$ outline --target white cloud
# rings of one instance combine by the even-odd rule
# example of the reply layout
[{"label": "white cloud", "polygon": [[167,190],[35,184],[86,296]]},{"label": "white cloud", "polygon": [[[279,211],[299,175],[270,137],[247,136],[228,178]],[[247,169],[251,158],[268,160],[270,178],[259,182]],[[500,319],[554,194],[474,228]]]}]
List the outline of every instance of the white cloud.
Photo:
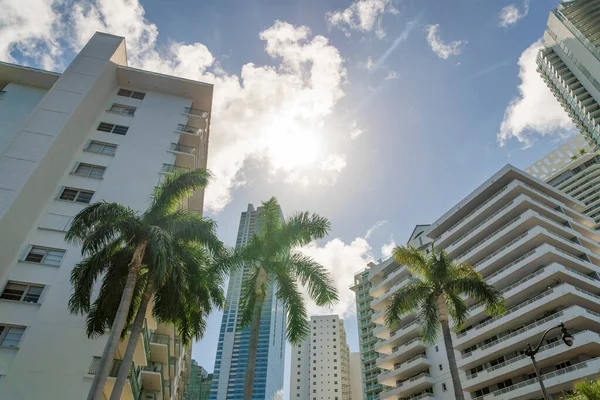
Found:
[{"label": "white cloud", "polygon": [[319,181],[320,184],[327,185],[332,185],[336,183],[341,171],[345,168],[347,164],[345,155],[341,154],[330,154],[319,162],[319,167],[322,172]]},{"label": "white cloud", "polygon": [[375,31],[376,36],[381,39],[387,35],[382,27],[382,18],[385,13],[397,14],[398,12],[392,4],[392,0],[356,0],[346,9],[328,13],[327,18],[331,26],[336,27],[343,31],[349,37],[352,30],[367,32]]},{"label": "white cloud", "polygon": [[516,23],[527,15],[529,11],[529,0],[524,0],[522,11],[514,4],[509,5],[503,8],[498,15],[499,19],[499,25],[503,27],[507,27]]},{"label": "white cloud", "polygon": [[364,132],[364,130],[359,127],[357,121],[353,121],[350,125],[350,127],[348,137],[352,140],[356,139],[361,136]]},{"label": "white cloud", "polygon": [[399,74],[397,72],[393,71],[389,71],[387,75],[384,79],[385,80],[392,80],[399,79]]},{"label": "white cloud", "polygon": [[374,232],[379,228],[387,224],[387,221],[385,220],[380,220],[382,221],[377,221],[366,233],[364,237],[364,239],[369,239]]},{"label": "white cloud", "polygon": [[512,100],[507,107],[497,138],[502,147],[510,138],[515,138],[527,146],[531,145],[534,134],[564,136],[572,133],[574,125],[537,72],[537,65],[535,60],[539,50],[543,45],[541,39],[533,44],[522,53],[518,61],[519,69],[519,77],[521,81],[519,85],[519,95]]},{"label": "white cloud", "polygon": [[[206,192],[207,209],[216,213],[230,201],[232,188],[246,184],[242,170],[245,160],[253,157],[267,160],[270,171],[299,175],[299,170],[320,170],[320,160],[327,160],[330,155],[324,152],[321,144],[325,135],[324,122],[342,96],[346,73],[343,60],[338,50],[323,36],[313,36],[308,28],[278,21],[258,35],[265,44],[265,50],[275,61],[275,66],[261,66],[250,63],[243,65],[239,75],[224,72],[208,48],[201,43],[183,43],[172,40],[158,46],[158,27],[146,19],[144,9],[137,0],[79,0],[65,7],[64,0],[44,1],[4,0],[0,17],[0,60],[16,62],[10,52],[19,52],[45,68],[60,66],[62,51],[78,51],[89,39],[95,31],[102,31],[126,37],[129,64],[136,67],[187,78],[215,82],[211,128],[209,166],[216,178]],[[333,154],[335,162],[328,173],[339,173],[346,161],[344,155]],[[345,132],[333,132],[343,138]]]},{"label": "white cloud", "polygon": [[343,317],[353,316],[356,312],[355,305],[355,293],[348,288],[353,282],[355,273],[365,268],[368,262],[373,261],[373,257],[371,253],[371,247],[365,238],[359,237],[347,244],[338,238],[331,240],[323,246],[312,243],[302,249],[304,253],[313,258],[328,270],[338,291],[339,301],[333,308],[318,307],[311,301],[307,301],[308,315],[329,314],[327,313],[338,314]]},{"label": "white cloud", "polygon": [[439,34],[439,24],[434,25],[429,25],[427,28],[427,40],[431,48],[435,54],[439,57],[443,59],[447,59],[451,56],[459,55],[462,51],[467,43],[466,41],[454,41],[448,44],[444,43]]},{"label": "white cloud", "polygon": [[381,246],[381,250],[382,258],[386,259],[392,256],[392,252],[393,250],[397,245],[393,236],[393,234],[390,238],[390,242],[387,243]]}]

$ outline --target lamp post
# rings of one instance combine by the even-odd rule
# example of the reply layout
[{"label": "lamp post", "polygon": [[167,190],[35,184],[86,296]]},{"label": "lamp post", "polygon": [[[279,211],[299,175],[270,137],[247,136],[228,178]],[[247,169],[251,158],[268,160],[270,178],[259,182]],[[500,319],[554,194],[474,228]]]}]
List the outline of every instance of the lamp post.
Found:
[{"label": "lamp post", "polygon": [[565,344],[569,347],[573,345],[573,336],[569,334],[562,322],[560,322],[557,326],[547,329],[542,336],[538,344],[534,349],[528,342],[527,346],[528,346],[524,353],[531,358],[535,373],[539,382],[543,396],[544,400],[551,400],[551,399],[547,392],[545,387],[538,367],[535,358],[535,356],[538,352],[544,339],[549,332],[555,329],[561,328],[562,334],[562,339]]}]

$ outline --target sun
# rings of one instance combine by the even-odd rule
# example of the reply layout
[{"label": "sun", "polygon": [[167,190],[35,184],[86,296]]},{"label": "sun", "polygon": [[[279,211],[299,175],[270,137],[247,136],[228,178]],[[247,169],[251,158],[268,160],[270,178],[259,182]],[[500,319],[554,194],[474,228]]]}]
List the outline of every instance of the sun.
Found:
[{"label": "sun", "polygon": [[266,153],[274,169],[281,169],[290,171],[309,166],[316,162],[321,152],[322,133],[318,127],[309,126],[310,124],[303,125],[297,121],[289,120],[282,120],[272,121],[265,136],[265,144]]}]

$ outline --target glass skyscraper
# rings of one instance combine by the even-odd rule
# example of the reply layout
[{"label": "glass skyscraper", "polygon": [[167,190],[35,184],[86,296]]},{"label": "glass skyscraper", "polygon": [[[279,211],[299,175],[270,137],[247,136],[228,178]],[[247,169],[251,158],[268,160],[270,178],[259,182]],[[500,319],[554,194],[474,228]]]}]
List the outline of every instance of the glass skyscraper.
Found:
[{"label": "glass skyscraper", "polygon": [[[243,268],[233,273],[230,278],[227,295],[227,305],[224,311],[221,326],[215,363],[212,386],[210,394],[210,400],[238,400],[243,398],[245,376],[247,364],[250,335],[250,327],[241,327],[241,317],[239,307],[242,283],[247,270]],[[274,285],[270,285],[262,313],[259,331],[259,338],[253,394],[253,399],[260,400],[272,400],[283,388],[285,349],[285,317],[283,307],[276,297]],[[236,248],[245,246],[250,238],[259,231],[261,206],[256,209],[250,203],[246,212],[242,212],[237,237]]]}]

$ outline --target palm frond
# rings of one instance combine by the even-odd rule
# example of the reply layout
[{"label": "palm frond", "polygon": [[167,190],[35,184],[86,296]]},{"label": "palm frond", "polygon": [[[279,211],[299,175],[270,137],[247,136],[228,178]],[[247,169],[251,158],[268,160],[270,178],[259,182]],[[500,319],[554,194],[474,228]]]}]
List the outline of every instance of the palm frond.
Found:
[{"label": "palm frond", "polygon": [[174,258],[174,242],[171,234],[157,226],[150,226],[147,232],[147,240],[148,240],[146,252],[150,258],[152,267],[152,273],[155,280],[156,284],[160,285],[166,277],[168,273],[170,260]]},{"label": "palm frond", "polygon": [[188,171],[178,172],[167,176],[161,185],[156,188],[153,196],[151,206],[145,214],[143,218],[151,223],[156,220],[161,218],[168,214],[177,210],[181,201],[187,198],[200,189],[207,186],[212,176],[208,170],[199,168]]},{"label": "palm frond", "polygon": [[468,315],[468,308],[465,301],[463,299],[458,293],[449,290],[445,290],[444,295],[449,316],[454,322],[458,329],[461,329],[463,324],[466,319]]},{"label": "palm frond", "polygon": [[302,286],[305,286],[311,299],[319,306],[330,306],[338,301],[338,294],[334,284],[325,268],[310,257],[298,252],[291,252],[289,258],[286,257],[286,262],[282,265],[288,274],[292,272],[299,280]]},{"label": "palm frond", "polygon": [[331,228],[331,224],[327,219],[316,214],[311,214],[307,212],[298,212],[287,218],[286,222],[282,225],[281,230],[277,237],[282,246],[286,246],[292,248],[299,246],[303,246],[315,240],[325,237],[329,232]]},{"label": "palm frond", "polygon": [[215,221],[204,217],[198,213],[190,212],[186,210],[180,210],[167,215],[157,222],[157,225],[167,231],[173,236],[174,240],[192,242],[196,242],[205,246],[214,254],[223,250],[224,246],[217,236],[217,225]]},{"label": "palm frond", "polygon": [[401,319],[402,315],[413,311],[433,292],[432,288],[425,283],[415,278],[410,278],[410,282],[401,288],[391,296],[391,298],[385,313],[385,322],[387,326],[390,326]]},{"label": "palm frond", "polygon": [[421,336],[424,342],[432,344],[436,342],[439,336],[440,329],[439,316],[439,310],[437,302],[438,295],[435,291],[431,291],[425,295],[420,304],[420,312],[417,317],[420,323],[421,329]]},{"label": "palm frond", "polygon": [[282,272],[276,276],[277,286],[277,290],[276,295],[283,303],[286,315],[287,322],[286,327],[286,336],[289,342],[293,345],[299,344],[310,332],[310,327],[308,323],[308,318],[305,303],[296,283],[289,275]]},{"label": "palm frond", "polygon": [[116,226],[124,221],[139,220],[138,215],[130,208],[117,203],[98,202],[88,206],[78,213],[73,219],[70,225],[69,229],[65,235],[65,240],[70,243],[80,243],[93,233],[99,226]]},{"label": "palm frond", "polygon": [[243,327],[249,325],[252,319],[254,308],[257,298],[256,293],[256,289],[259,271],[258,268],[253,268],[245,267],[244,276],[244,280],[243,278],[239,304],[242,311],[241,323]]},{"label": "palm frond", "polygon": [[[504,300],[501,294],[492,286],[486,283],[479,273],[478,273],[471,267],[472,272],[463,271],[463,275],[455,278],[446,283],[445,291],[449,291],[459,294],[464,294],[478,302],[482,302],[487,313],[494,316],[505,312]],[[469,269],[468,265],[460,268],[463,269]]]},{"label": "palm frond", "polygon": [[393,249],[392,254],[396,262],[401,265],[405,265],[414,275],[423,276],[427,275],[428,264],[427,256],[421,251],[409,245],[405,246],[398,246]]}]

